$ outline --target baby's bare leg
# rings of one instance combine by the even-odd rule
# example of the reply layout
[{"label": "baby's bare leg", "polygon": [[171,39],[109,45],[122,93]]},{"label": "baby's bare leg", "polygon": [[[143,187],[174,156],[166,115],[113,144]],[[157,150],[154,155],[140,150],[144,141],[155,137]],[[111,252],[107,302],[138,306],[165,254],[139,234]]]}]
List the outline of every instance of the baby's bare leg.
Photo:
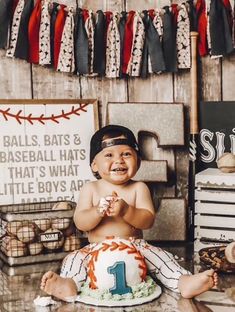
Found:
[{"label": "baby's bare leg", "polygon": [[48,271],[48,272],[44,274],[41,280],[41,284],[40,288],[48,294],[65,301],[69,301],[73,297],[77,295],[77,287],[75,283],[72,278],[66,278],[62,277],[55,273],[51,271]]},{"label": "baby's bare leg", "polygon": [[192,298],[210,289],[214,286],[217,286],[218,282],[218,277],[216,272],[212,269],[199,273],[198,273],[194,275],[182,275],[179,280],[178,285],[178,287],[181,293],[182,297],[187,298]]}]

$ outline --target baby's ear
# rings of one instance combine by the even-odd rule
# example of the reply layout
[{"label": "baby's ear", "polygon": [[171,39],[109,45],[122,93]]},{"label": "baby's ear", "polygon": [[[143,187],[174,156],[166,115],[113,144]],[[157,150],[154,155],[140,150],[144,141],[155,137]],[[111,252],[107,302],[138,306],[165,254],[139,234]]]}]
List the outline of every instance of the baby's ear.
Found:
[{"label": "baby's ear", "polygon": [[91,163],[91,168],[92,172],[96,179],[101,179],[100,174],[99,176],[98,168],[95,161],[93,159],[92,165]]},{"label": "baby's ear", "polygon": [[96,162],[94,159],[91,165],[91,168],[93,172],[98,172],[98,168],[97,167]]}]

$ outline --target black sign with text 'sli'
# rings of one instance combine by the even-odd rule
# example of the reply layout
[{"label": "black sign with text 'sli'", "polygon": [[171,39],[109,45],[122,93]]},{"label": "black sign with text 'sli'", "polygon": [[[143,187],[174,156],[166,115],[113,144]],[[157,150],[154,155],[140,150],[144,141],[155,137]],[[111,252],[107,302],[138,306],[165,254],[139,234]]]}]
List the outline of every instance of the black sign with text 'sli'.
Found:
[{"label": "black sign with text 'sli'", "polygon": [[200,133],[199,138],[200,144],[199,148],[200,152],[199,167],[199,172],[207,168],[216,168],[217,164],[216,162],[221,155],[226,152],[235,154],[235,101],[222,101],[220,102],[200,102],[199,107],[199,123]]}]

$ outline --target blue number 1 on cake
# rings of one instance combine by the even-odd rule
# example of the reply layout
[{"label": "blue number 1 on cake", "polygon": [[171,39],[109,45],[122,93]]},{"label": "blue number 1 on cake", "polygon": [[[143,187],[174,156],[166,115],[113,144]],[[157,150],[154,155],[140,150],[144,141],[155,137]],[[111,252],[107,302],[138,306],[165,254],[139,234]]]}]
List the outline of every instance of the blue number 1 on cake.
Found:
[{"label": "blue number 1 on cake", "polygon": [[118,261],[114,263],[114,265],[107,268],[108,273],[114,275],[115,281],[114,287],[113,287],[109,289],[112,294],[118,294],[120,295],[128,293],[132,293],[132,291],[131,287],[127,286],[126,279],[125,261]]}]

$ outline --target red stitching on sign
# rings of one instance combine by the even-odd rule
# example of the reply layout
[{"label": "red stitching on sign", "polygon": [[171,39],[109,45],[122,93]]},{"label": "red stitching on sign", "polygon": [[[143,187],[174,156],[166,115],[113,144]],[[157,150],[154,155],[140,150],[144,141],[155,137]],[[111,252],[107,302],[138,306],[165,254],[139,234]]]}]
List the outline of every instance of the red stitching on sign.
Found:
[{"label": "red stitching on sign", "polygon": [[19,110],[16,114],[10,113],[10,108],[5,109],[7,110],[0,109],[0,112],[3,116],[7,122],[9,117],[16,119],[16,121],[21,125],[23,120],[28,121],[31,125],[35,121],[37,121],[44,125],[46,121],[52,121],[59,124],[59,119],[67,119],[69,120],[71,115],[75,115],[80,116],[80,112],[86,112],[88,111],[84,108],[90,104],[86,103],[82,103],[84,104],[78,104],[81,105],[77,108],[74,108],[74,105],[69,112],[64,112],[63,108],[61,111],[61,114],[57,115],[51,114],[51,116],[44,116],[44,114],[39,115],[41,116],[37,116],[33,117],[31,113],[27,116],[22,115],[22,110]]},{"label": "red stitching on sign", "polygon": [[92,289],[97,289],[97,284],[96,286],[97,279],[94,272],[95,268],[95,263],[98,259],[99,254],[102,250],[103,252],[107,250],[113,251],[118,250],[123,251],[121,250],[126,250],[128,254],[136,254],[135,259],[139,261],[140,263],[138,267],[143,271],[140,275],[140,276],[143,282],[144,281],[146,277],[147,273],[147,268],[144,257],[142,255],[136,248],[134,245],[129,246],[123,242],[116,242],[112,241],[110,244],[106,243],[102,243],[102,247],[101,247],[97,250],[91,251],[90,254],[91,258],[88,264],[88,269],[87,274],[90,279],[89,287]]}]

